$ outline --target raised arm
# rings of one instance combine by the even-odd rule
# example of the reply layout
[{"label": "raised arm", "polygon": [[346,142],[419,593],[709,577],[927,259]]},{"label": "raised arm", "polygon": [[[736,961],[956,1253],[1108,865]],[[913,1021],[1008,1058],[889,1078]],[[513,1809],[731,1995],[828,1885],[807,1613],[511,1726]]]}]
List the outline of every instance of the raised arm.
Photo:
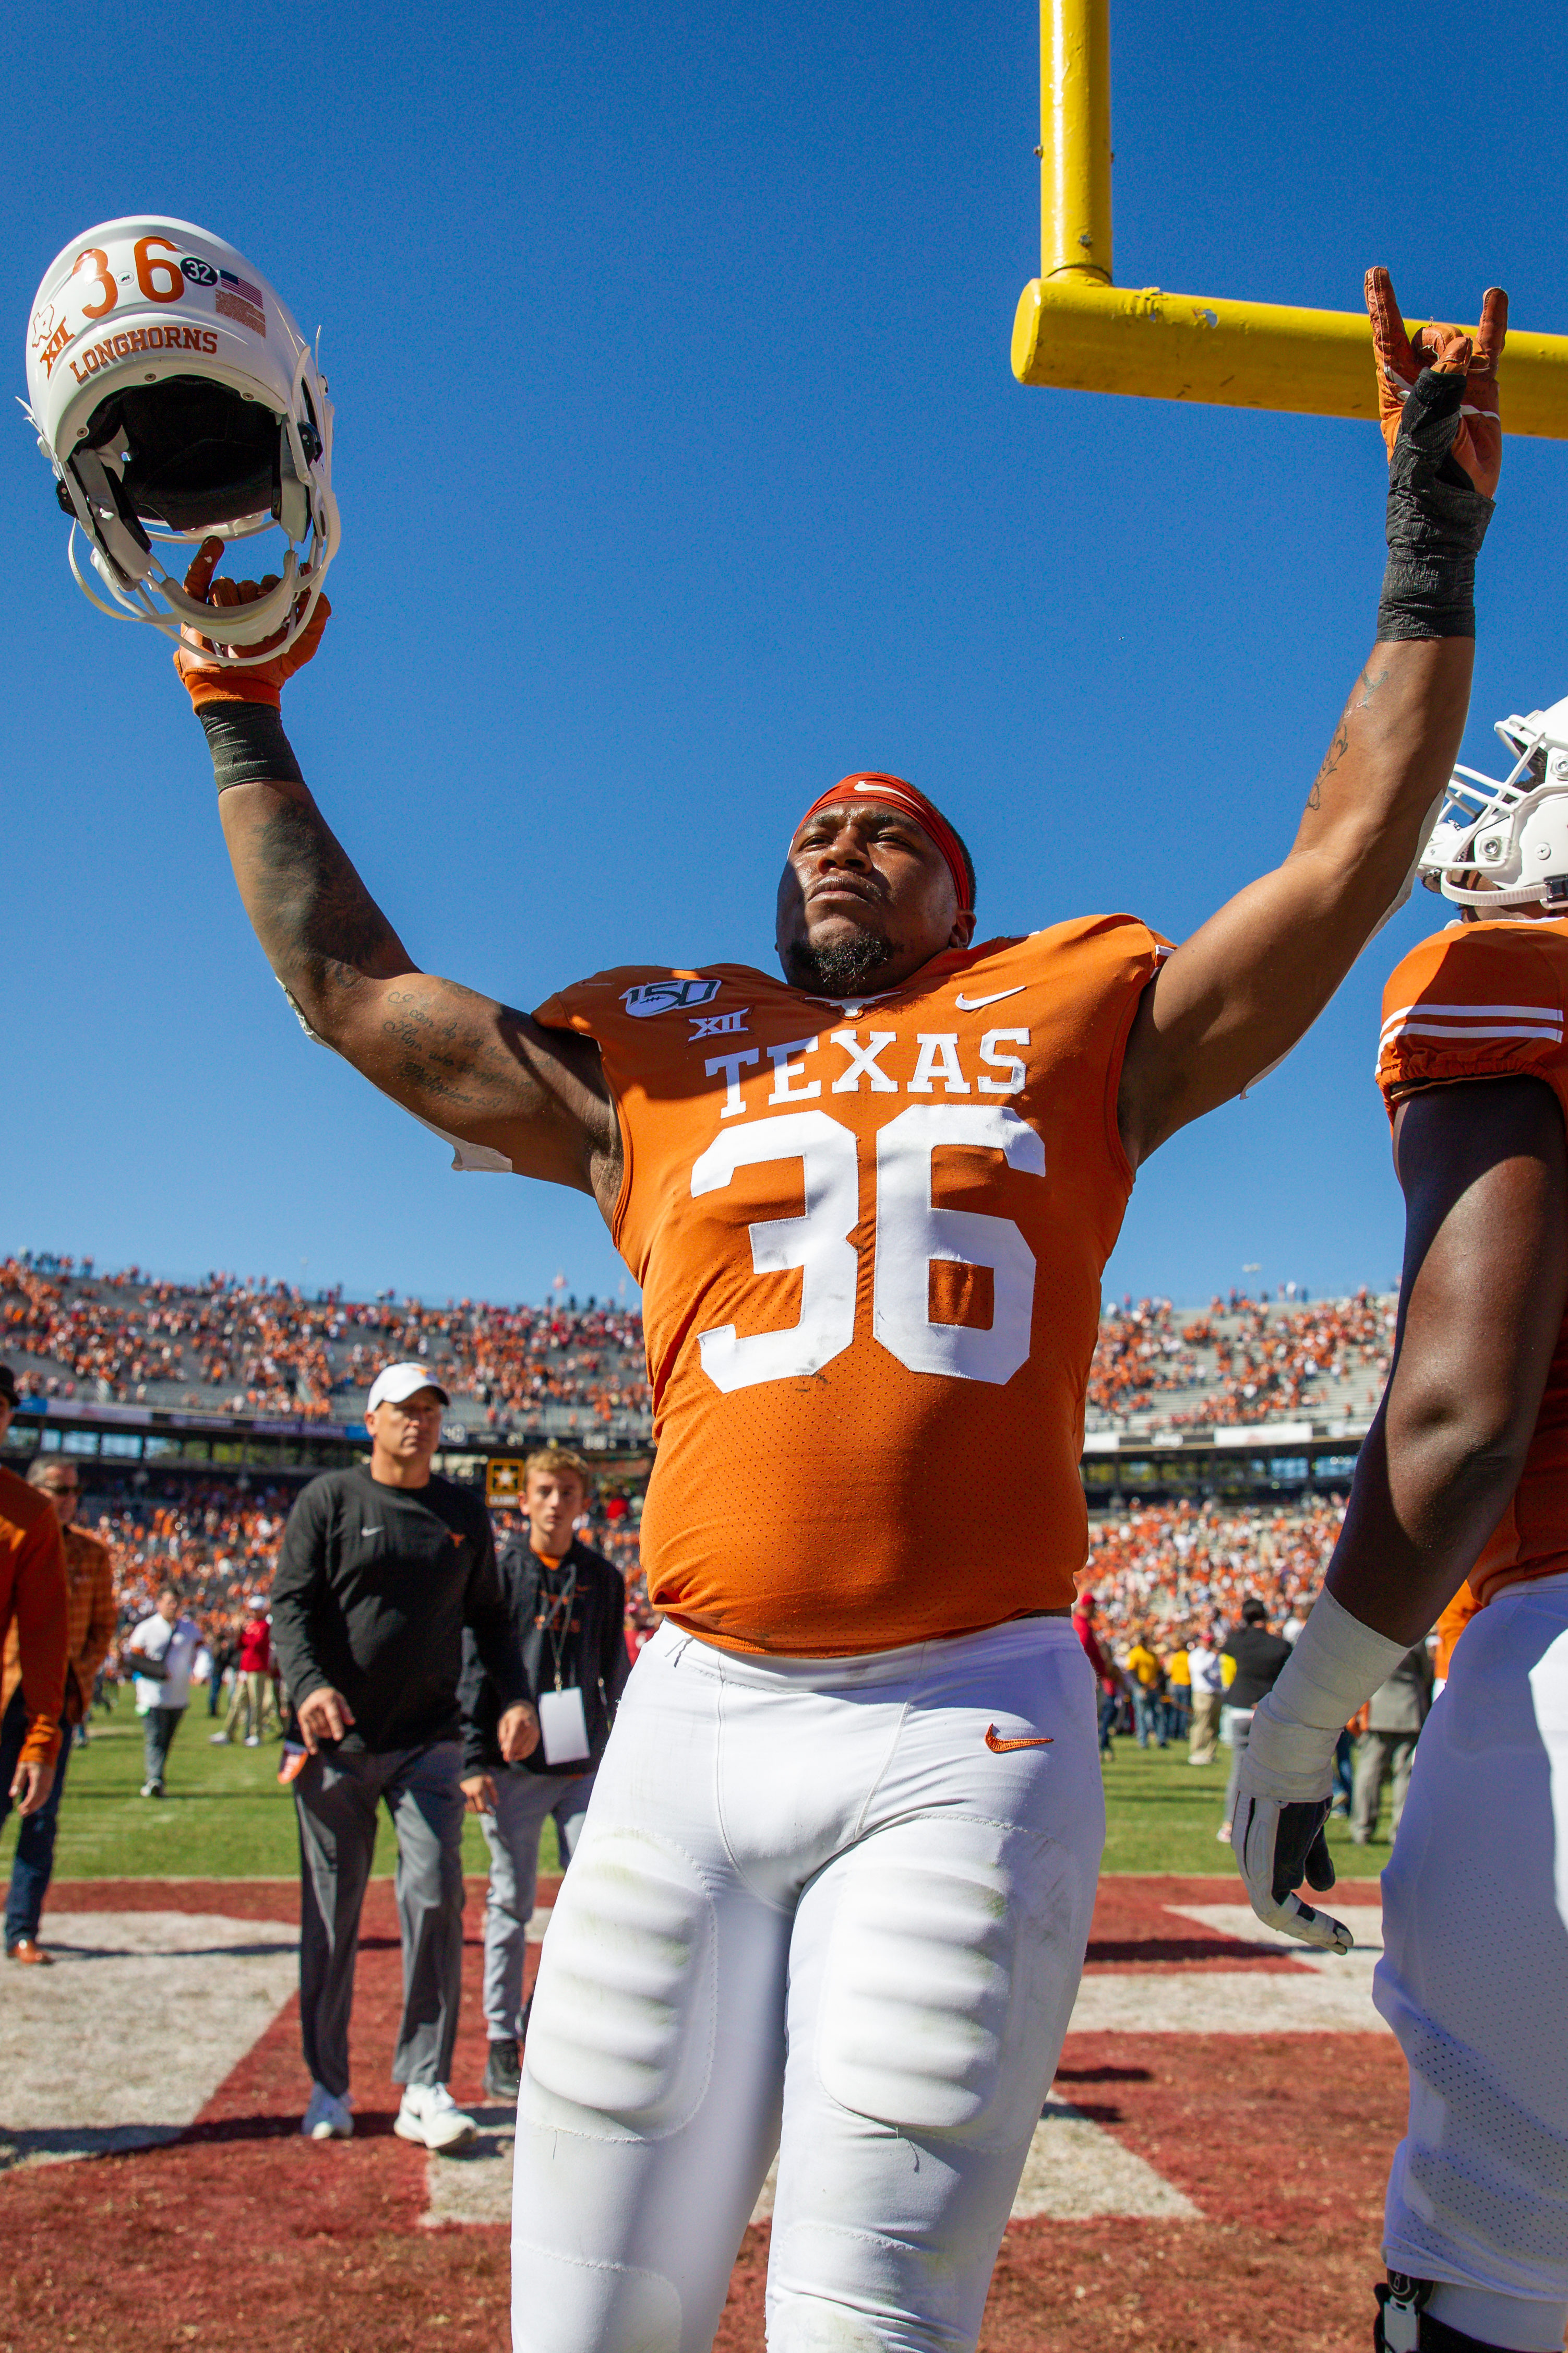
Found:
[{"label": "raised arm", "polygon": [[[313,624],[279,662],[238,670],[203,661],[201,648],[183,649],[175,659],[213,749],[224,834],[246,909],[275,974],[304,1023],[388,1095],[434,1127],[500,1155],[515,1172],[595,1193],[607,1215],[619,1187],[617,1125],[593,1042],[542,1029],[525,1014],[418,967],[335,837],[299,773],[278,717],[282,683],[314,651],[321,630]],[[270,585],[213,578],[222,543],[204,542],[185,580],[186,591],[221,609],[251,600]],[[323,597],[315,610],[322,626],[329,609]]]},{"label": "raised arm", "polygon": [[1468,708],[1473,654],[1473,568],[1501,463],[1495,371],[1506,332],[1506,297],[1488,291],[1479,338],[1429,327],[1412,349],[1384,271],[1368,279],[1390,465],[1389,561],[1376,641],[1348,701],[1310,793],[1293,844],[1282,865],[1244,889],[1169,957],[1144,997],[1128,1045],[1118,1109],[1123,1141],[1134,1166],[1182,1126],[1239,1092],[1288,1052],[1326,1005],[1367,940],[1399,902],[1458,750]]}]

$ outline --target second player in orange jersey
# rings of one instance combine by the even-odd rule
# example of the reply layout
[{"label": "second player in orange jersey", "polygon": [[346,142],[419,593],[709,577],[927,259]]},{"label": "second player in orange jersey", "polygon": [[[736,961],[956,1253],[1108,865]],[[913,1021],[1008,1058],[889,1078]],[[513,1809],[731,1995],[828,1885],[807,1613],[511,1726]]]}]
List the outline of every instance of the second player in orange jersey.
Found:
[{"label": "second player in orange jersey", "polygon": [[[650,1584],[667,1620],[632,1673],[543,1953],[517,2117],[515,2353],[701,2353],[712,2342],[737,2245],[776,2152],[768,2313],[773,2353],[837,2344],[956,2353],[975,2345],[990,2273],[1073,2007],[1104,1836],[1092,1678],[1068,1619],[1086,1517],[1076,1471],[1100,1279],[1138,1167],[1163,1142],[1279,1060],[1317,1016],[1400,891],[1463,730],[1472,660],[1472,567],[1497,477],[1493,325],[1480,349],[1446,330],[1419,355],[1390,333],[1387,281],[1372,290],[1383,364],[1403,372],[1390,421],[1390,566],[1376,634],[1285,857],[1172,952],[1139,921],[1112,914],[974,945],[975,887],[967,852],[938,809],[899,778],[857,773],[811,804],[788,845],[775,921],[782,979],[724,965],[616,971],[560,993],[531,1017],[420,971],[348,863],[300,777],[277,717],[281,683],[316,640],[244,673],[179,657],[214,755],[223,823],[245,902],[275,970],[309,1027],[478,1165],[592,1192],[644,1292],[659,1444],[645,1522]],[[258,592],[216,578],[211,541],[186,582],[221,615]]]}]

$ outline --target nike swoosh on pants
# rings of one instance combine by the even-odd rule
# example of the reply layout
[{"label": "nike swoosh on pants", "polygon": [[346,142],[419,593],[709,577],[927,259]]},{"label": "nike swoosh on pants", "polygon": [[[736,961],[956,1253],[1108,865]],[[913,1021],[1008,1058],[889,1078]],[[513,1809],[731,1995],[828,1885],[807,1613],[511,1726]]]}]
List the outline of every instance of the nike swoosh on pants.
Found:
[{"label": "nike swoosh on pants", "polygon": [[1040,1746],[1054,1745],[1053,1736],[1003,1737],[998,1735],[995,1725],[992,1724],[987,1729],[984,1737],[986,1746],[994,1753],[1000,1754]]}]

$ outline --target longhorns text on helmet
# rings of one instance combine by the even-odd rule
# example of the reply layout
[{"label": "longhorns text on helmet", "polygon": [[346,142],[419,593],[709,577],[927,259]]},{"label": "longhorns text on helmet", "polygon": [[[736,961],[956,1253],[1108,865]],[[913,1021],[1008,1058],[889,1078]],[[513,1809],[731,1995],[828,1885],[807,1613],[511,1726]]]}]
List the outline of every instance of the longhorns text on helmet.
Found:
[{"label": "longhorns text on helmet", "polygon": [[[207,632],[214,617],[163,569],[158,548],[214,535],[237,540],[279,523],[289,543],[278,588],[224,617],[226,642],[214,647],[218,661],[239,666],[273,659],[306,626],[341,536],[331,482],[332,409],[313,353],[279,295],[243,254],[206,230],[168,216],[142,216],[101,224],[70,241],[44,273],[28,323],[26,409],[58,479],[59,501],[72,518],[67,554],[79,586],[99,609],[177,635],[183,625]],[[236,513],[233,480],[225,485],[209,438],[184,482],[168,446],[172,403],[203,387],[231,405],[263,464],[253,512]],[[179,498],[161,505],[138,478],[138,433],[163,424],[163,478]],[[91,565],[111,604],[86,580],[77,559],[76,531],[85,533]],[[240,404],[254,404],[276,420],[276,436],[257,437]]]},{"label": "longhorns text on helmet", "polygon": [[1540,902],[1568,915],[1568,697],[1547,708],[1496,722],[1495,731],[1514,760],[1509,775],[1500,781],[1461,765],[1456,768],[1437,818],[1418,862],[1421,878],[1426,886],[1475,913]]}]

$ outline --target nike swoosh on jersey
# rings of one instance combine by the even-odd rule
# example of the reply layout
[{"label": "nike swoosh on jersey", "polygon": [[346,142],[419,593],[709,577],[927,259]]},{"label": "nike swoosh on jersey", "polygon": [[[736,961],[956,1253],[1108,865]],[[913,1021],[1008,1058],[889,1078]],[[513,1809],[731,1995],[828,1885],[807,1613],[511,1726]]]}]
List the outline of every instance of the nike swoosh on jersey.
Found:
[{"label": "nike swoosh on jersey", "polygon": [[1002,1737],[993,1723],[987,1729],[984,1737],[986,1746],[994,1753],[1000,1754],[1040,1746],[1054,1745],[1053,1736]]},{"label": "nike swoosh on jersey", "polygon": [[362,1538],[377,1535],[384,1532],[383,1526],[379,1525],[373,1527],[362,1527],[361,1533]]},{"label": "nike swoosh on jersey", "polygon": [[962,993],[957,994],[954,1001],[958,1009],[965,1011],[978,1010],[1018,993],[1023,993],[1026,984],[1019,984],[1006,990],[973,998],[967,997]]}]

